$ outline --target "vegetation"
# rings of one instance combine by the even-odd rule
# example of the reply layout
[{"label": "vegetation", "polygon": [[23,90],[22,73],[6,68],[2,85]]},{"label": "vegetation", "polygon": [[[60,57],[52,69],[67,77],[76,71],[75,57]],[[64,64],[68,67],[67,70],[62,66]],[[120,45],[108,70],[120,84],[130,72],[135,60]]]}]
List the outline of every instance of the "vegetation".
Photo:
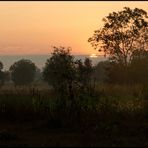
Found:
[{"label": "vegetation", "polygon": [[[4,132],[0,132],[0,144],[9,140],[10,144],[12,139],[15,141],[33,146],[44,144],[48,146],[54,145],[63,146],[122,146],[148,146],[147,140],[148,124],[148,79],[147,75],[148,71],[147,64],[148,66],[147,35],[148,31],[147,14],[144,10],[136,8],[132,10],[132,9],[126,7],[122,11],[110,13],[103,21],[105,22],[103,28],[98,31],[95,31],[94,35],[88,40],[95,48],[99,48],[100,43],[104,53],[109,55],[109,60],[103,61],[94,66],[89,58],[85,58],[83,63],[81,59],[75,60],[73,55],[70,52],[71,48],[59,47],[53,47],[53,51],[50,58],[46,62],[42,72],[29,60],[21,60],[16,62],[11,66],[9,71],[2,71],[3,67],[3,63],[0,63],[0,81],[2,85],[5,80],[9,81],[13,80],[14,84],[8,83],[2,86],[0,90],[0,120],[5,122],[3,126],[6,127],[6,121],[11,121],[24,127],[29,123],[32,123],[28,129],[33,133],[26,134],[24,140],[21,131],[18,139],[15,137],[8,135],[10,131]],[[31,136],[38,137],[41,133],[43,137],[33,138],[30,144],[30,138],[26,143],[25,138]],[[14,133],[18,135],[18,128],[15,127]],[[59,138],[66,136],[66,139],[62,139],[62,143]],[[9,130],[13,126],[9,124]],[[72,141],[73,138],[77,141]]]},{"label": "vegetation", "polygon": [[33,80],[35,76],[36,68],[35,64],[33,63],[29,60],[21,59],[23,60],[20,60],[16,62],[12,65],[11,65],[10,69],[12,82],[13,81],[15,84],[16,85],[23,85],[30,84]]},{"label": "vegetation", "polygon": [[3,64],[4,63],[0,62],[0,88],[3,84],[4,85],[5,82],[10,80],[10,76],[9,71],[3,71]]},{"label": "vegetation", "polygon": [[[56,100],[55,98],[56,94],[52,91],[42,89],[41,91],[34,89],[23,88],[17,87],[13,89],[4,89],[0,91],[0,114],[1,120],[8,120],[12,127],[13,123],[28,126],[28,123],[33,122],[33,126],[28,127],[30,131],[37,133],[41,130],[43,130],[40,134],[44,137],[43,133],[47,136],[51,137],[52,136],[51,141],[47,140],[48,141],[38,140],[41,142],[33,142],[41,146],[41,144],[51,145],[57,143],[58,145],[59,138],[55,139],[55,134],[52,135],[51,129],[56,132],[59,136],[64,134],[62,129],[68,129],[71,134],[76,134],[78,137],[75,137],[75,142],[71,140],[67,136],[67,142],[66,142],[60,145],[76,145],[107,146],[122,146],[142,146],[140,145],[147,146],[147,114],[148,116],[147,108],[148,104],[147,99],[147,88],[144,89],[143,87],[139,85],[131,87],[118,85],[108,85],[103,84],[97,86],[97,90],[98,94],[94,97],[90,97],[86,96],[82,98],[80,97],[77,105],[79,110],[79,114],[73,115],[68,113],[68,108],[62,109],[62,105],[59,113],[59,108],[56,107]],[[21,132],[18,136],[18,132],[14,131],[12,135],[17,135],[20,139]],[[81,136],[81,141],[78,140],[79,133]],[[44,128],[48,132],[44,133]],[[25,144],[27,142],[24,141],[21,143]],[[60,117],[56,117],[57,115],[61,115]],[[7,131],[8,134],[12,132]],[[90,139],[87,141],[83,139]],[[31,146],[32,143],[28,142]],[[72,117],[75,120],[71,120]],[[41,125],[37,125],[38,122]],[[29,138],[30,136],[29,132],[28,134]],[[19,126],[16,128],[19,129]],[[75,132],[79,131],[80,133]]]},{"label": "vegetation", "polygon": [[4,81],[4,76],[2,71],[3,67],[3,63],[1,61],[0,64],[0,85],[3,85]]},{"label": "vegetation", "polygon": [[148,30],[147,26],[148,26],[147,16],[147,12],[141,9],[136,8],[134,9],[133,10],[127,7],[124,7],[124,10],[117,12],[113,12],[109,14],[106,18],[103,18],[104,24],[103,28],[99,30],[96,30],[93,36],[88,40],[95,48],[99,48],[99,52],[102,48],[105,54],[109,54],[110,58],[110,60],[119,63],[126,66],[132,59],[133,55],[136,51],[142,51],[147,49],[147,43],[148,37],[147,39]]},{"label": "vegetation", "polygon": [[51,58],[47,60],[46,65],[43,72],[43,76],[46,81],[53,86],[57,94],[58,96],[59,94],[60,99],[68,95],[70,95],[71,100],[73,97],[73,93],[72,88],[73,90],[73,85],[75,78],[74,58],[74,57],[69,54],[70,50],[69,48],[65,50],[64,49],[66,48],[62,47],[58,48],[56,47],[52,47],[55,49],[53,53],[52,54]]},{"label": "vegetation", "polygon": [[[127,7],[124,7],[124,10],[110,13],[107,17],[103,18],[104,24],[104,26],[100,29],[95,31],[93,36],[89,38],[88,43],[89,41],[96,50],[98,47],[99,51],[103,50],[105,55],[109,55],[109,59],[110,65],[107,69],[108,69],[108,72],[109,82],[121,84],[128,84],[134,82],[133,74],[131,68],[131,66],[134,71],[134,67],[141,66],[137,64],[143,62],[141,61],[145,62],[143,57],[146,56],[148,44],[148,25],[147,12],[141,9],[135,8],[136,9],[131,9]],[[143,74],[141,70],[140,74],[145,75],[146,75],[146,71],[143,72]],[[136,64],[135,60],[140,60]],[[136,70],[136,74],[137,72],[139,70]],[[138,79],[137,77],[136,75],[136,79]],[[140,76],[139,74],[137,75]]]}]

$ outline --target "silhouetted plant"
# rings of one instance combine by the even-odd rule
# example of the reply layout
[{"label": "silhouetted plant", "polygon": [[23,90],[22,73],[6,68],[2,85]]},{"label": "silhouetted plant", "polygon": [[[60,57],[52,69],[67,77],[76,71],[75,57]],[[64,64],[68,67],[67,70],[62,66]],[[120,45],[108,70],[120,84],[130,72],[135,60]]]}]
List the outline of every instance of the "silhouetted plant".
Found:
[{"label": "silhouetted plant", "polygon": [[131,9],[127,7],[124,7],[124,10],[116,12],[109,13],[109,15],[104,18],[103,17],[104,25],[101,29],[94,31],[94,35],[93,36],[89,38],[88,42],[90,42],[92,46],[96,49],[98,48],[100,52],[101,51],[103,50],[105,55],[109,55],[110,61],[112,61],[123,64],[125,66],[127,66],[128,62],[132,60],[132,56],[134,51],[138,49],[139,50],[146,50],[148,43],[148,29],[147,12],[141,9],[135,8],[136,9]]},{"label": "silhouetted plant", "polygon": [[147,67],[148,63],[148,51],[137,51],[133,56],[133,58],[130,64],[129,69],[130,75],[130,79],[132,84],[137,84],[135,83],[147,85],[148,81],[148,65]]},{"label": "silhouetted plant", "polygon": [[3,69],[3,64],[4,63],[0,62],[0,85],[1,87],[4,83],[6,78],[6,73],[2,71]]},{"label": "silhouetted plant", "polygon": [[53,47],[54,50],[52,54],[50,59],[48,59],[45,66],[43,70],[43,74],[44,80],[48,82],[48,84],[53,86],[54,90],[57,97],[57,113],[58,119],[61,118],[59,122],[62,121],[70,123],[71,122],[72,123],[74,119],[76,119],[77,116],[80,109],[79,102],[80,104],[80,95],[84,93],[84,91],[81,87],[85,88],[85,93],[89,94],[90,89],[91,77],[93,69],[92,66],[91,60],[87,58],[85,59],[84,63],[80,60],[74,60],[74,55],[73,57],[70,53],[70,48],[60,47]]},{"label": "silhouetted plant", "polygon": [[48,59],[43,70],[43,77],[46,82],[50,83],[48,84],[53,86],[56,92],[57,97],[58,97],[60,102],[63,103],[65,103],[66,100],[63,100],[67,98],[67,97],[71,99],[69,100],[74,100],[73,84],[75,79],[75,75],[76,71],[75,72],[74,58],[70,53],[70,48],[60,47],[53,47],[54,50],[50,59]]},{"label": "silhouetted plant", "polygon": [[124,7],[124,10],[116,12],[109,13],[109,15],[104,18],[103,19],[104,25],[101,29],[94,31],[94,35],[88,39],[88,40],[95,49],[99,49],[99,51],[104,51],[104,56],[109,55],[109,60],[111,63],[108,70],[108,80],[111,82],[120,83],[118,84],[125,83],[130,83],[130,70],[129,66],[132,60],[139,57],[143,53],[147,50],[148,44],[148,19],[147,12],[141,9],[135,8],[136,9],[131,9],[127,7]]},{"label": "silhouetted plant", "polygon": [[97,64],[94,68],[93,76],[96,80],[98,82],[103,83],[107,81],[107,71],[110,64],[108,60],[106,61],[102,61]]},{"label": "silhouetted plant", "polygon": [[32,82],[33,82],[35,75],[36,71],[36,67],[34,63],[30,60],[23,59],[21,60],[20,60],[16,62],[12,65],[11,66],[9,70],[10,70],[11,74],[11,78],[12,80],[15,84],[16,85],[27,85],[31,83]]},{"label": "silhouetted plant", "polygon": [[92,74],[94,69],[93,70],[92,62],[89,58],[85,58],[84,62],[83,64],[82,60],[78,60],[74,63],[76,63],[77,75],[77,80],[80,84],[82,90],[83,89],[85,88],[89,93],[89,91],[91,87]]}]

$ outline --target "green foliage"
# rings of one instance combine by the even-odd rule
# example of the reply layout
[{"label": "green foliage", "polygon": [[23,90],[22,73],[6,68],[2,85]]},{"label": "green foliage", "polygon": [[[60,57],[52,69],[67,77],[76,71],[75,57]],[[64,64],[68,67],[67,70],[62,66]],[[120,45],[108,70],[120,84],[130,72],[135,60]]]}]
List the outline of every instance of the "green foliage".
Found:
[{"label": "green foliage", "polygon": [[21,59],[23,60],[20,60],[16,62],[12,65],[11,66],[9,70],[10,70],[11,74],[11,78],[12,80],[15,84],[16,85],[27,85],[31,83],[32,82],[33,82],[35,75],[36,71],[36,67],[34,63],[33,63],[29,60]]}]

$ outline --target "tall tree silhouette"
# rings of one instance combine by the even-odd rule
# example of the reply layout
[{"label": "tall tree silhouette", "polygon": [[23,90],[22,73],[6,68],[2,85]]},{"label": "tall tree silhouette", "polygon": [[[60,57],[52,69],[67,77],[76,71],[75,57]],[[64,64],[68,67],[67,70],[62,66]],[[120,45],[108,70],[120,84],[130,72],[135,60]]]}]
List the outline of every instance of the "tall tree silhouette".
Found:
[{"label": "tall tree silhouette", "polygon": [[137,50],[146,50],[148,43],[148,19],[147,12],[139,8],[131,9],[127,7],[123,7],[125,8],[121,11],[109,13],[109,15],[104,18],[103,19],[104,25],[101,29],[94,31],[94,32],[93,36],[88,39],[88,40],[94,48],[99,50],[100,51],[104,50],[104,56],[109,55],[109,59],[114,62],[119,63],[127,67],[128,61],[129,63],[132,59],[133,52]]},{"label": "tall tree silhouette", "polygon": [[[75,72],[74,58],[70,53],[70,48],[60,47],[53,47],[54,50],[50,59],[47,60],[44,68],[43,73],[44,80],[46,80],[49,84],[53,86],[55,90],[57,95],[58,95],[57,97],[61,99],[61,98],[64,99],[64,96],[70,96],[70,99],[73,99],[74,96],[73,91],[73,83],[75,79]],[[64,101],[65,100],[61,101],[64,102]]]}]

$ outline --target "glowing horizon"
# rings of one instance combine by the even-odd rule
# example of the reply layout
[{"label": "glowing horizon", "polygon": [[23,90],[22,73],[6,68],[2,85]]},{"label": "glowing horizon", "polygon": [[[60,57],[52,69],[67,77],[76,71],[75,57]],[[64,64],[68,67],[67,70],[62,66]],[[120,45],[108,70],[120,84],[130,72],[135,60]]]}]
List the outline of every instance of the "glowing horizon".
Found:
[{"label": "glowing horizon", "polygon": [[98,51],[94,50],[91,46],[87,41],[89,37],[93,35],[94,30],[99,29],[102,25],[102,19],[110,13],[114,11],[118,11],[123,9],[123,7],[128,7],[133,8],[137,7],[146,10],[148,13],[148,1],[135,1],[128,2],[130,1],[107,1],[97,1],[82,1],[68,1],[53,1],[33,2],[29,2],[19,1],[21,2],[10,1],[2,2],[1,0],[0,5],[0,55],[40,55],[50,54],[51,50],[51,46],[58,46],[71,47],[72,49],[71,53],[77,55],[86,54],[84,55],[98,54]]}]

